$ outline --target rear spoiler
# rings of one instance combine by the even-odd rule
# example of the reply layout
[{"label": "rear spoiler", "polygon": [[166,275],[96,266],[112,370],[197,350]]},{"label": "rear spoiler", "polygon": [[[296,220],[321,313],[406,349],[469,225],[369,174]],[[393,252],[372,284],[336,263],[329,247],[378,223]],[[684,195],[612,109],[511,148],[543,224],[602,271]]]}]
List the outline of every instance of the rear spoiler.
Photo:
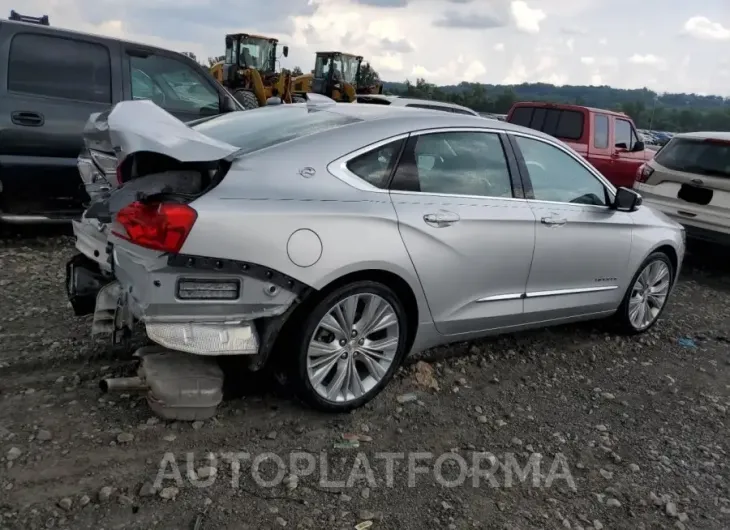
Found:
[{"label": "rear spoiler", "polygon": [[149,100],[136,100],[117,103],[110,111],[91,114],[84,128],[84,139],[87,148],[115,154],[120,162],[135,152],[152,152],[164,155],[182,162],[210,162],[226,159],[240,149],[209,137],[191,128]]}]

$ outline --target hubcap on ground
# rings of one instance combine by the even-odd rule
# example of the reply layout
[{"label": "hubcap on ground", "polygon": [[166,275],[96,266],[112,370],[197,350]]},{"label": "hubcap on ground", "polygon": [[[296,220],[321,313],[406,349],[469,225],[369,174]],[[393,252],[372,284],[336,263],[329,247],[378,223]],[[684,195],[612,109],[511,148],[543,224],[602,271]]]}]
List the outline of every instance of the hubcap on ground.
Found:
[{"label": "hubcap on ground", "polygon": [[650,263],[643,269],[632,288],[629,304],[628,313],[631,324],[635,329],[640,330],[648,327],[655,321],[666,301],[671,282],[669,267],[661,259]]},{"label": "hubcap on ground", "polygon": [[307,376],[316,393],[328,401],[345,403],[360,398],[374,388],[383,378],[393,362],[399,344],[399,325],[395,310],[386,300],[376,294],[356,294],[339,301],[326,313],[317,326],[308,347],[307,358]]}]

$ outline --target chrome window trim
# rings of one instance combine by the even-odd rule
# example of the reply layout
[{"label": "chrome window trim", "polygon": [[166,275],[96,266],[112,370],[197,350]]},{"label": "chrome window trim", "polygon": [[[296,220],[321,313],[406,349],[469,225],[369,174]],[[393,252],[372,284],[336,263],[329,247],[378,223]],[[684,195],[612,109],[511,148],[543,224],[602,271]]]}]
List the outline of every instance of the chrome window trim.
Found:
[{"label": "chrome window trim", "polygon": [[499,301],[507,301],[516,300],[524,298],[524,293],[513,293],[511,294],[495,295],[478,299],[475,303],[481,303]]},{"label": "chrome window trim", "polygon": [[[596,178],[608,191],[611,198],[615,198],[616,192],[616,188],[599,172],[582,157],[568,148],[558,143],[545,138],[517,131],[513,131],[505,130],[504,132],[509,135],[524,137],[528,139],[540,141],[546,144],[553,146],[569,156]],[[587,205],[583,204],[559,201],[552,201],[537,199],[526,199],[531,202],[537,202],[553,204],[565,204],[575,206],[587,206],[608,209],[611,207],[607,205],[603,206],[599,205]]]},{"label": "chrome window trim", "polygon": [[557,148],[572,158],[596,178],[607,188],[610,195],[615,198],[616,189],[611,183],[581,157],[556,141],[520,131],[490,127],[468,126],[455,126],[451,127],[437,127],[426,129],[420,129],[405,133],[398,134],[362,147],[339,158],[327,165],[328,172],[345,183],[359,190],[376,193],[389,193],[397,195],[408,195],[461,198],[482,200],[489,199],[535,203],[556,204],[563,204],[572,206],[597,208],[603,211],[609,210],[610,206],[590,205],[576,203],[509,197],[500,197],[454,194],[440,194],[424,192],[412,192],[396,190],[381,189],[369,183],[349,170],[346,165],[352,159],[389,143],[419,135],[458,132],[471,132],[514,135],[542,142]]}]

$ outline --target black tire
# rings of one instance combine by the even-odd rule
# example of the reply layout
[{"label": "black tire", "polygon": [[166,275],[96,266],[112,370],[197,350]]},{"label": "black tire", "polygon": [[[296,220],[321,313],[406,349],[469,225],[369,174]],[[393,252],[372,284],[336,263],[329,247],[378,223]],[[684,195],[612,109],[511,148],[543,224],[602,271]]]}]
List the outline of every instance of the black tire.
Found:
[{"label": "black tire", "polygon": [[233,95],[236,100],[243,105],[245,110],[249,110],[254,109],[259,107],[259,103],[258,100],[253,92],[246,90],[239,89],[239,90],[234,91]]},{"label": "black tire", "polygon": [[663,252],[654,252],[646,258],[632,278],[628,286],[621,304],[613,319],[619,333],[627,335],[634,335],[646,332],[654,326],[661,316],[669,300],[669,293],[654,320],[646,327],[638,329],[631,323],[629,316],[629,302],[632,294],[633,288],[636,283],[639,276],[647,266],[656,261],[661,261],[668,267],[670,278],[670,291],[675,279],[675,273],[673,264],[667,255]]},{"label": "black tire", "polygon": [[[287,338],[288,358],[282,358],[281,362],[285,363],[285,371],[288,382],[298,398],[306,404],[320,411],[342,413],[358,408],[376,397],[389,382],[405,357],[409,330],[403,305],[395,293],[388,287],[378,282],[368,281],[357,281],[337,288],[301,312],[296,321],[293,331]],[[313,387],[307,374],[307,354],[310,341],[320,321],[337,302],[355,294],[374,294],[382,298],[391,305],[397,317],[399,329],[398,344],[392,363],[381,380],[369,391],[359,398],[345,402],[332,402],[320,396]]]}]

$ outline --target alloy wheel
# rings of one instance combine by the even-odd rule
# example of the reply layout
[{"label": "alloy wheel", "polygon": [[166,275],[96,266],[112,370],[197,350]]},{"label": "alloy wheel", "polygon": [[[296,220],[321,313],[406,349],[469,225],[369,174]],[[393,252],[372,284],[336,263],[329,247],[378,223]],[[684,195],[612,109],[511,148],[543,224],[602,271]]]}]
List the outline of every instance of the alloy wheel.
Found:
[{"label": "alloy wheel", "polygon": [[668,297],[671,281],[670,269],[663,260],[655,260],[648,264],[639,275],[632,289],[628,306],[628,314],[631,325],[637,330],[642,330],[649,327],[656,319],[661,311]]},{"label": "alloy wheel", "polygon": [[372,390],[385,377],[394,361],[398,349],[400,328],[397,315],[391,304],[377,294],[362,293],[349,296],[339,301],[327,311],[316,327],[308,346],[307,355],[307,374],[310,384],[318,395],[330,402],[345,403],[358,399]]}]

